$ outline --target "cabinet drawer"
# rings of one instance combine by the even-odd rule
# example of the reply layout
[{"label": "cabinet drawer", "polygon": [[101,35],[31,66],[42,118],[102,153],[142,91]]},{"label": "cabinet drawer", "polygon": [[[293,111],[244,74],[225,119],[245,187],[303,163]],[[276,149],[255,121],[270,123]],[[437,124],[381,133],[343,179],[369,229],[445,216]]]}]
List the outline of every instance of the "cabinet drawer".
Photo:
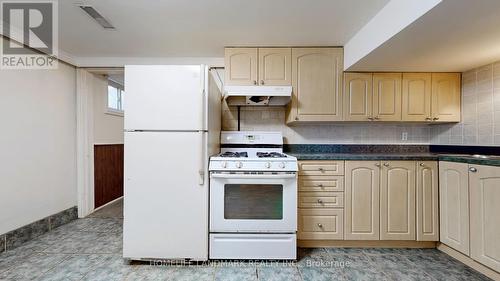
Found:
[{"label": "cabinet drawer", "polygon": [[324,176],[333,175],[344,175],[344,161],[299,161],[299,175],[326,175]]},{"label": "cabinet drawer", "polygon": [[344,191],[344,176],[333,176],[329,177],[325,176],[301,176],[298,183],[299,191],[320,191],[318,192],[327,191]]},{"label": "cabinet drawer", "polygon": [[322,209],[308,210],[300,209],[299,211],[298,226],[299,224],[298,233],[298,239],[313,239],[320,240],[343,239],[343,209]]},{"label": "cabinet drawer", "polygon": [[344,196],[343,192],[299,192],[299,208],[340,208],[344,206]]}]

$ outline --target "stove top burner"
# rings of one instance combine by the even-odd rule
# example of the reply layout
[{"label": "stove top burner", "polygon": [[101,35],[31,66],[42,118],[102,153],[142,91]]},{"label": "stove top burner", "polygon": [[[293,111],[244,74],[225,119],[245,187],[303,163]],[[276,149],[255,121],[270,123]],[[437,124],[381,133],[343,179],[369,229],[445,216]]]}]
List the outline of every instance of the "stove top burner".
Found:
[{"label": "stove top burner", "polygon": [[221,154],[220,153],[220,157],[224,157],[237,158],[248,157],[248,156],[247,152],[225,152]]},{"label": "stove top burner", "polygon": [[277,152],[258,152],[256,153],[257,157],[262,158],[284,158],[288,157],[284,154]]}]

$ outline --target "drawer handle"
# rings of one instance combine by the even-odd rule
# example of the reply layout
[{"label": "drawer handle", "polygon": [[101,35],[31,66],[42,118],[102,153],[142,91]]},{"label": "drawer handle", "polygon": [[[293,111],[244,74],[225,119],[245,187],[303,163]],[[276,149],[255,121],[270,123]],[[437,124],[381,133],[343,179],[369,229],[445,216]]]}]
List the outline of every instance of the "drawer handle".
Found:
[{"label": "drawer handle", "polygon": [[323,184],[318,184],[317,186],[322,188],[323,186],[324,188]]},{"label": "drawer handle", "polygon": [[322,228],[324,226],[320,223],[316,224],[318,225],[318,227]]},{"label": "drawer handle", "polygon": [[319,171],[323,171],[325,170],[321,167],[319,167],[318,169]]},{"label": "drawer handle", "polygon": [[320,199],[319,199],[316,201],[320,204],[322,204],[324,202]]}]

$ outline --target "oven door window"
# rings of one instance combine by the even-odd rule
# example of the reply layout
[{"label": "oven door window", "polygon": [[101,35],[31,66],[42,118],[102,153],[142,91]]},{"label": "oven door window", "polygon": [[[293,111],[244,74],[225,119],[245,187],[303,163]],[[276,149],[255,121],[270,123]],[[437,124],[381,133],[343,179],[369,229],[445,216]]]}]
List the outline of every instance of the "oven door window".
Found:
[{"label": "oven door window", "polygon": [[255,184],[226,184],[224,187],[224,219],[235,219],[242,220],[246,219],[253,220],[257,219],[262,220],[279,220],[283,219],[283,185]]}]

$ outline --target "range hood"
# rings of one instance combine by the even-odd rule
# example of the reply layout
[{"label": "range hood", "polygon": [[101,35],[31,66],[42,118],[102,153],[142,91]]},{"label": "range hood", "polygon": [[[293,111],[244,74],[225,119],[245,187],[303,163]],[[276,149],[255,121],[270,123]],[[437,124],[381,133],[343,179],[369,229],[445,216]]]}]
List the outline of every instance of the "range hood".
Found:
[{"label": "range hood", "polygon": [[229,106],[283,106],[289,103],[291,99],[292,90],[292,86],[225,86],[224,91],[224,98]]}]

